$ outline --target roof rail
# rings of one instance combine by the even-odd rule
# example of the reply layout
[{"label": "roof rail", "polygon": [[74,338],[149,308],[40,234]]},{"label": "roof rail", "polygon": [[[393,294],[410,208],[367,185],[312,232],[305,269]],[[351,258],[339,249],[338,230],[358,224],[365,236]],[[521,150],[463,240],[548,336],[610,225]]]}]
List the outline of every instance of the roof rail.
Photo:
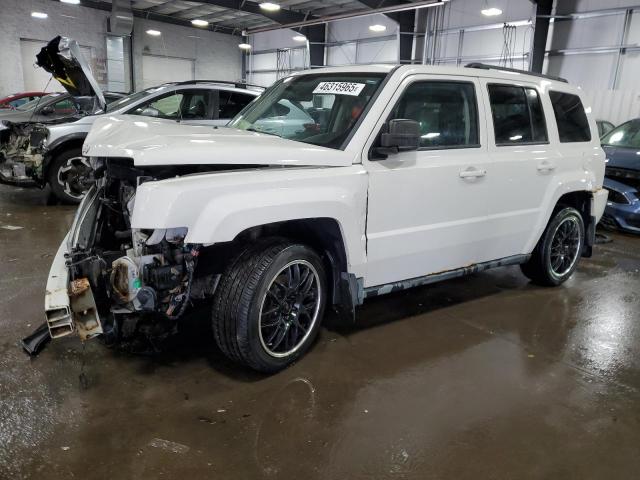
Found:
[{"label": "roof rail", "polygon": [[523,74],[567,83],[569,82],[565,79],[560,77],[533,72],[517,69],[486,64],[474,62],[465,65],[465,67],[470,68],[482,69],[487,70],[494,70],[510,72]]},{"label": "roof rail", "polygon": [[199,80],[190,80],[178,82],[175,82],[176,85],[185,85],[203,83],[212,83],[226,85],[231,85],[237,88],[247,88],[247,87],[264,89],[267,87],[240,82],[217,80],[197,79]]}]

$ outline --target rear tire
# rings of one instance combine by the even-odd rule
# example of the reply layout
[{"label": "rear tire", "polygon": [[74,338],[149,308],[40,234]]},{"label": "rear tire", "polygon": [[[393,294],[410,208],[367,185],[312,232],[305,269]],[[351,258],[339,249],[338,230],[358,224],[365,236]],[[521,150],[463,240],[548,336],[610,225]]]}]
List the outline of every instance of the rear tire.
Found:
[{"label": "rear tire", "polygon": [[580,213],[573,207],[564,207],[556,211],[535,248],[529,261],[521,266],[522,273],[537,284],[545,286],[557,286],[565,282],[573,273],[577,267],[584,245],[585,231],[584,222]]},{"label": "rear tire", "polygon": [[272,373],[285,368],[306,353],[317,335],[323,315],[327,296],[326,277],[322,261],[316,252],[305,245],[275,238],[261,240],[244,250],[232,260],[222,277],[214,296],[212,322],[215,340],[222,352],[230,359],[258,371]]},{"label": "rear tire", "polygon": [[53,193],[60,201],[66,204],[79,204],[88,189],[87,182],[88,184],[87,175],[91,175],[91,168],[86,157],[83,156],[80,147],[75,147],[64,151],[57,155],[53,160],[48,170],[47,179]]}]

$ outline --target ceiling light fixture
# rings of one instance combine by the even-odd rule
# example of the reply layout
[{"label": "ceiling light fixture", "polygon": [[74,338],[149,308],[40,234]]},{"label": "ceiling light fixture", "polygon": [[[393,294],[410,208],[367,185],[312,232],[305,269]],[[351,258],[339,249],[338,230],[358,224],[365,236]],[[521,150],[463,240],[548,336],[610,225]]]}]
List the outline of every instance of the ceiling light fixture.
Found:
[{"label": "ceiling light fixture", "polygon": [[146,31],[147,34],[151,36],[160,36],[161,34],[161,32],[156,30],[150,29]]},{"label": "ceiling light fixture", "polygon": [[264,2],[259,4],[260,8],[266,11],[270,11],[271,12],[280,10],[280,5],[275,3],[269,2]]},{"label": "ceiling light fixture", "polygon": [[249,50],[251,49],[251,45],[247,43],[242,43],[238,44],[238,47],[243,50]]},{"label": "ceiling light fixture", "polygon": [[41,12],[37,12],[33,11],[35,12],[31,12],[31,17],[40,19],[44,19],[48,18],[48,14],[46,13]]},{"label": "ceiling light fixture", "polygon": [[489,8],[481,10],[481,13],[486,16],[497,16],[503,14],[502,10],[498,8],[492,7],[493,8]]},{"label": "ceiling light fixture", "polygon": [[63,3],[71,4],[76,5],[80,4],[80,0],[59,0]]},{"label": "ceiling light fixture", "polygon": [[379,24],[369,25],[369,30],[375,32],[382,32],[386,31],[387,27],[384,25]]},{"label": "ceiling light fixture", "polygon": [[304,42],[307,40],[306,36],[302,35],[296,35],[292,37],[294,41],[300,42]]},{"label": "ceiling light fixture", "polygon": [[192,25],[199,27],[205,27],[209,25],[209,22],[205,20],[199,19],[194,19],[192,20],[191,21]]}]

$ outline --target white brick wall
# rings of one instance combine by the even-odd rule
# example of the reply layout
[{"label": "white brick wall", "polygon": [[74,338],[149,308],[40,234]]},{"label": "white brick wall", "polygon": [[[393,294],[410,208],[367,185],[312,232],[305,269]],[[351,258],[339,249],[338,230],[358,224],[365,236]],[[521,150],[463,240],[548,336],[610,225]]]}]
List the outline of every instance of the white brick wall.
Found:
[{"label": "white brick wall", "polygon": [[[134,23],[134,40],[133,44],[134,58],[134,75],[137,89],[141,89],[143,76],[141,54],[147,54],[182,58],[195,60],[195,79],[236,80],[241,79],[241,52],[237,45],[242,42],[240,37],[193,28],[187,28],[175,25],[135,18]],[[160,30],[163,34],[158,37],[151,37],[144,32],[149,29]]]},{"label": "white brick wall", "polygon": [[[106,57],[105,36],[108,12],[68,5],[48,0],[31,0],[27,2],[19,0],[0,0],[0,7],[0,95],[2,95],[23,90],[23,68],[20,50],[20,39],[48,41],[57,35],[70,36],[84,46],[90,47],[94,58],[90,60],[93,66],[104,66]],[[32,11],[46,12],[50,16],[44,20],[35,19],[30,16]],[[63,90],[56,86],[53,90]]]}]

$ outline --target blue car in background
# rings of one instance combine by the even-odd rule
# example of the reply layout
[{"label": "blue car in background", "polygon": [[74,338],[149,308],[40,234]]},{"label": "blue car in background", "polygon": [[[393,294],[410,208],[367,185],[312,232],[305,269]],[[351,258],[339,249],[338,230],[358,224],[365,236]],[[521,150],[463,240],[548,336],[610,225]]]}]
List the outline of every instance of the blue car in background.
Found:
[{"label": "blue car in background", "polygon": [[601,142],[607,158],[604,186],[609,192],[608,202],[602,221],[604,225],[616,227],[628,232],[640,233],[640,118],[625,122],[601,138]]}]

